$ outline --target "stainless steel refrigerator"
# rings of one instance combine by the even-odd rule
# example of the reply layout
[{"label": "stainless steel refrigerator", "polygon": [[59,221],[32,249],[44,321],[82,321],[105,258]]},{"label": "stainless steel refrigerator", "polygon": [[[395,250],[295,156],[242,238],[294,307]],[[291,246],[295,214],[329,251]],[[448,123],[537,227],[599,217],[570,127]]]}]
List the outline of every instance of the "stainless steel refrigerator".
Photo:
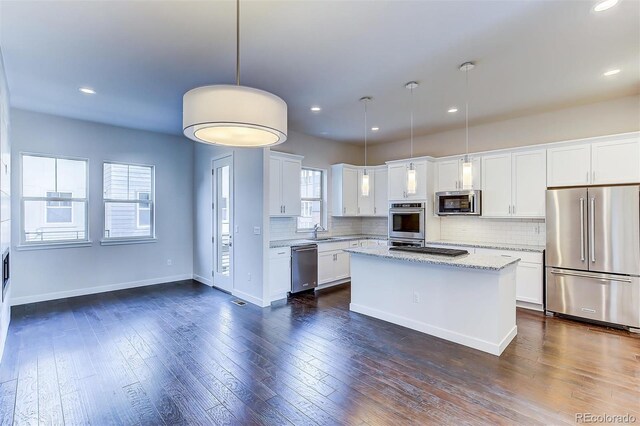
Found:
[{"label": "stainless steel refrigerator", "polygon": [[546,196],[546,310],[552,312],[640,329],[640,185],[626,185],[622,186],[570,188],[548,190]]}]

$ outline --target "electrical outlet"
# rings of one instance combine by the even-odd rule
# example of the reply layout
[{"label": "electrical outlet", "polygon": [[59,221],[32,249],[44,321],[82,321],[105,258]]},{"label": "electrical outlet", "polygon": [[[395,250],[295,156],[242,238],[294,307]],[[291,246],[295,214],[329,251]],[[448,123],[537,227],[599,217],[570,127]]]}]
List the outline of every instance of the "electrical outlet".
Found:
[{"label": "electrical outlet", "polygon": [[254,226],[253,229],[253,233],[256,235],[260,235],[261,231],[261,228],[258,226]]},{"label": "electrical outlet", "polygon": [[413,303],[419,303],[420,301],[420,296],[418,292],[414,292],[413,295]]},{"label": "electrical outlet", "polygon": [[172,259],[167,259],[166,263],[168,267],[169,266],[172,266]]},{"label": "electrical outlet", "polygon": [[235,229],[235,233],[239,233],[239,226],[237,225],[233,228]]}]

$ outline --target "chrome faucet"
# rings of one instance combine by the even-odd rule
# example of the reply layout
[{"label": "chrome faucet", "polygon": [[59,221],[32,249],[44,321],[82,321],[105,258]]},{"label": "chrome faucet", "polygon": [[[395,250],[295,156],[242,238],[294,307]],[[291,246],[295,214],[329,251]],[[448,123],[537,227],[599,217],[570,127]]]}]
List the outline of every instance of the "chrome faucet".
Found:
[{"label": "chrome faucet", "polygon": [[322,231],[326,231],[326,229],[319,224],[318,223],[314,225],[313,234],[314,239],[316,239],[318,238],[318,234],[317,236],[319,230]]}]

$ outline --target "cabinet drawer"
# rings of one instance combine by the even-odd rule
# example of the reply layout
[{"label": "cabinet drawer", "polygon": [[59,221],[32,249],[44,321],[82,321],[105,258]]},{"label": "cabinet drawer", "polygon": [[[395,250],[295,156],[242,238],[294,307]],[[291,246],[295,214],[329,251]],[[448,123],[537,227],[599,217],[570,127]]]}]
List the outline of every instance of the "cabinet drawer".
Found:
[{"label": "cabinet drawer", "polygon": [[271,259],[275,259],[289,257],[291,256],[291,251],[289,247],[283,247],[279,248],[270,248],[269,251],[269,258]]},{"label": "cabinet drawer", "polygon": [[349,241],[349,246],[350,248],[359,247],[361,242],[360,240],[355,240],[353,241]]},{"label": "cabinet drawer", "polygon": [[344,250],[348,248],[349,248],[349,244],[348,240],[343,242],[335,242],[319,243],[318,246],[318,252],[325,252],[339,250]]},{"label": "cabinet drawer", "polygon": [[476,254],[480,254],[500,256],[520,258],[522,262],[525,262],[537,264],[543,264],[542,253],[530,252],[526,252],[507,250],[492,249],[482,248],[476,248]]}]

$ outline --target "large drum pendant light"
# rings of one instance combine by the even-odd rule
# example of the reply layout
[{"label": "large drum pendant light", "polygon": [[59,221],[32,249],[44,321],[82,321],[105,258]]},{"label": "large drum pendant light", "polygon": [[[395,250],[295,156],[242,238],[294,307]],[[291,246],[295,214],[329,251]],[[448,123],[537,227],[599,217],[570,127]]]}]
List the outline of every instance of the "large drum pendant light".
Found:
[{"label": "large drum pendant light", "polygon": [[240,85],[240,13],[239,0],[236,0],[236,85],[212,85],[195,88],[185,93],[183,100],[183,129],[185,136],[195,141],[210,144],[240,147],[262,147],[276,145],[284,142],[287,138],[287,105],[280,97],[265,91]]}]

